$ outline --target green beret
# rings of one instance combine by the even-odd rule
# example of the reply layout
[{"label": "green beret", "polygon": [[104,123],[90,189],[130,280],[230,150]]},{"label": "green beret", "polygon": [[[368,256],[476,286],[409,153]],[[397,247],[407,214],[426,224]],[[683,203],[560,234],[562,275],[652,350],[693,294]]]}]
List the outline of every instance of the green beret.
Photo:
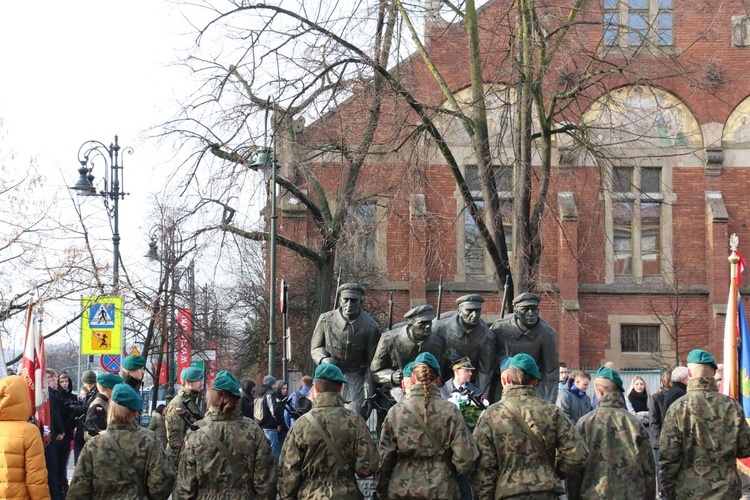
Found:
[{"label": "green beret", "polygon": [[88,370],[84,372],[83,373],[81,379],[83,383],[89,383],[87,384],[95,383],[96,381],[96,374],[92,370]]},{"label": "green beret", "polygon": [[421,305],[423,306],[418,306],[411,309],[404,314],[404,317],[415,322],[428,321],[432,321],[435,317],[433,311],[433,307],[430,305]]},{"label": "green beret", "polygon": [[403,370],[403,376],[406,377],[411,377],[413,372],[413,368],[415,363],[413,361],[406,364]]},{"label": "green beret", "polygon": [[329,363],[322,363],[315,369],[314,379],[322,379],[340,383],[348,383],[348,380],[344,376],[342,372],[339,367],[333,364]]},{"label": "green beret", "polygon": [[123,359],[122,364],[122,368],[133,371],[146,367],[146,360],[141,356],[128,356]]},{"label": "green beret", "polygon": [[239,397],[241,396],[238,380],[234,376],[233,374],[228,371],[219,371],[217,374],[212,384],[213,389],[225,391]]},{"label": "green beret", "polygon": [[144,405],[143,400],[139,394],[132,387],[127,384],[119,383],[114,386],[111,398],[117,404],[124,406],[133,411],[141,411]]},{"label": "green beret", "polygon": [[193,382],[198,381],[203,379],[203,371],[199,368],[190,366],[183,369],[180,375],[180,379],[189,382]]},{"label": "green beret", "polygon": [[470,294],[459,297],[456,301],[456,303],[459,307],[463,304],[464,309],[474,310],[479,309],[481,310],[483,305],[484,299],[481,295],[477,294]]},{"label": "green beret", "polygon": [[501,373],[509,368],[511,364],[512,357],[508,356],[507,355],[500,363],[500,371]]},{"label": "green beret", "polygon": [[533,293],[527,292],[521,294],[514,298],[513,303],[512,301],[513,306],[536,305],[538,306],[541,300],[540,296]]},{"label": "green beret", "polygon": [[687,355],[687,363],[704,364],[711,365],[714,369],[718,369],[717,364],[712,354],[707,351],[700,349],[694,349]]},{"label": "green beret", "polygon": [[437,360],[434,355],[428,352],[424,352],[419,354],[414,361],[414,365],[420,364],[424,364],[431,367],[436,372],[438,376],[441,376],[441,372],[439,364]]},{"label": "green beret", "polygon": [[112,388],[116,385],[122,383],[123,379],[118,375],[110,373],[104,372],[106,373],[101,373],[96,376],[96,382],[103,387],[108,388]]},{"label": "green beret", "polygon": [[346,283],[338,287],[337,294],[342,298],[351,298],[360,299],[365,294],[365,290],[361,285],[354,283]]},{"label": "green beret", "polygon": [[613,382],[618,387],[621,392],[624,392],[623,382],[619,374],[614,370],[608,367],[603,366],[595,373],[595,378],[602,378],[607,379]]},{"label": "green beret", "polygon": [[528,354],[524,353],[519,353],[514,356],[511,359],[510,365],[530,375],[539,380],[541,380],[541,376],[536,362],[533,357]]}]

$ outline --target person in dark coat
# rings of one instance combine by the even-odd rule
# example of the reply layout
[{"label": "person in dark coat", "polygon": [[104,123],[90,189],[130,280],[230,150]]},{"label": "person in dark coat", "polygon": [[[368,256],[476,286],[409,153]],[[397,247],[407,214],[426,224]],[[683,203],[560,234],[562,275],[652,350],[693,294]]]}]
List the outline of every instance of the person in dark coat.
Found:
[{"label": "person in dark coat", "polygon": [[58,463],[58,452],[57,443],[63,441],[65,434],[65,428],[62,421],[60,411],[61,401],[57,392],[58,383],[57,374],[55,370],[47,369],[46,372],[48,387],[50,418],[50,430],[49,443],[45,448],[45,458],[47,463],[48,477],[48,485],[50,492],[51,500],[63,499],[61,486],[59,482],[60,473],[59,468],[64,466]]},{"label": "person in dark coat", "polygon": [[241,411],[243,415],[248,418],[253,418],[253,408],[255,396],[255,391],[256,383],[250,379],[245,379],[242,385],[242,397],[240,401],[241,405]]},{"label": "person in dark coat", "polygon": [[64,429],[64,435],[63,439],[55,443],[57,450],[58,476],[58,484],[63,499],[66,495],[68,487],[67,476],[67,466],[69,458],[76,425],[76,410],[79,405],[77,397],[73,392],[72,382],[68,373],[64,371],[58,375],[58,387],[57,391],[58,401],[58,406]]},{"label": "person in dark coat", "polygon": [[662,411],[662,419],[666,418],[667,412],[670,406],[678,399],[686,394],[687,390],[688,372],[688,368],[684,366],[679,366],[672,370],[672,387],[665,393]]},{"label": "person in dark coat", "polygon": [[92,370],[88,370],[83,373],[81,379],[82,387],[78,397],[78,406],[72,409],[77,423],[74,435],[74,463],[77,463],[80,454],[85,444],[85,436],[87,433],[84,427],[84,418],[92,401],[97,397],[98,391],[96,385],[96,375]]}]

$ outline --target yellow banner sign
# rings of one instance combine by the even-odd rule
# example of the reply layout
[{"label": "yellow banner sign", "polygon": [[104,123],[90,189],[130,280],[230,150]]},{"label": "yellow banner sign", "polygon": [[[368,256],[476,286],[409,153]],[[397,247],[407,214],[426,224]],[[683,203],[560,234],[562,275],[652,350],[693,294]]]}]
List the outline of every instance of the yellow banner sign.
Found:
[{"label": "yellow banner sign", "polygon": [[122,351],[122,299],[118,297],[82,297],[82,303],[83,313],[81,327],[81,354],[87,355],[108,354],[120,355]]}]

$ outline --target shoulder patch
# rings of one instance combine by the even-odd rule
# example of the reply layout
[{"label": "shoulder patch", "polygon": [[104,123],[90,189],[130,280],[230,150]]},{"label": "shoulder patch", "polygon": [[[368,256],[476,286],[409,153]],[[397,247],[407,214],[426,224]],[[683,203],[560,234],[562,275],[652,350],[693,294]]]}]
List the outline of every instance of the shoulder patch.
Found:
[{"label": "shoulder patch", "polygon": [[95,406],[95,411],[100,412],[104,411],[103,410],[103,407],[99,406],[97,406],[96,408]]}]

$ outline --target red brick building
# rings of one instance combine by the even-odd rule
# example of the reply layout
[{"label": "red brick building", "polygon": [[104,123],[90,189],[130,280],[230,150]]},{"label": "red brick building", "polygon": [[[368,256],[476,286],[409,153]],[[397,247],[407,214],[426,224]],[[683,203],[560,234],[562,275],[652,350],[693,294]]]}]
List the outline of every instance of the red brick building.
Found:
[{"label": "red brick building", "polygon": [[[740,236],[740,251],[750,244],[745,214],[750,213],[750,81],[744,73],[750,58],[750,20],[740,1],[635,0],[590,2],[579,20],[588,21],[570,32],[545,80],[548,97],[597,68],[621,68],[587,89],[557,117],[563,122],[585,125],[593,154],[564,136],[555,137],[550,184],[542,226],[544,251],[539,272],[543,301],[540,313],[558,331],[560,358],[570,366],[595,367],[610,359],[622,367],[647,368],[684,359],[690,348],[703,346],[720,358],[729,279],[729,235]],[[501,300],[488,259],[446,164],[428,137],[412,135],[416,121],[402,99],[391,94],[385,100],[372,155],[359,177],[354,235],[346,237],[338,259],[344,268],[368,270],[366,278],[343,271],[342,281],[364,280],[369,290],[364,307],[382,311],[389,291],[394,293],[394,323],[408,308],[425,303],[437,305],[438,283],[443,278],[442,311],[455,308],[454,298],[472,292],[485,295],[484,318],[489,322],[499,317]],[[479,11],[480,43],[485,59],[488,116],[501,198],[507,201],[508,236],[512,235],[513,150],[507,127],[514,90],[503,83],[510,81],[508,49],[515,13],[504,0],[490,1]],[[468,94],[469,79],[465,27],[428,16],[425,26],[428,51],[459,101]],[[307,147],[339,140],[354,140],[362,131],[368,103],[366,93],[353,96],[335,112],[306,127],[296,139]],[[405,88],[428,105],[445,106],[445,99],[421,58],[413,55],[391,70]],[[280,198],[280,234],[303,241],[320,238],[309,215],[286,193]],[[453,119],[435,118],[470,185],[477,178],[472,142]],[[335,153],[326,153],[312,166],[327,193],[340,189],[346,173]],[[279,248],[280,279],[302,266],[297,255]],[[554,22],[566,14],[566,8],[536,7]]]}]

